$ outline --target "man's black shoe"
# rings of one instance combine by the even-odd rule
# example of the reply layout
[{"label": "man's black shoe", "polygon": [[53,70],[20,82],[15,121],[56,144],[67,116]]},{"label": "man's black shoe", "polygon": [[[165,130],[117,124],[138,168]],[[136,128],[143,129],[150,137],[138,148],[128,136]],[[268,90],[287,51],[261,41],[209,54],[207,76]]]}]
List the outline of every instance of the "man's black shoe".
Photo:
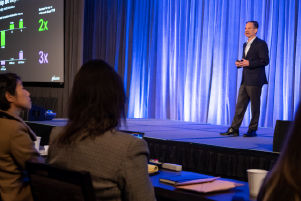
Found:
[{"label": "man's black shoe", "polygon": [[235,137],[239,136],[239,130],[237,129],[235,129],[231,127],[226,131],[228,132],[220,133],[220,135],[226,136],[230,136]]},{"label": "man's black shoe", "polygon": [[257,130],[248,130],[248,132],[247,133],[242,136],[244,137],[256,137],[257,136],[256,131]]}]

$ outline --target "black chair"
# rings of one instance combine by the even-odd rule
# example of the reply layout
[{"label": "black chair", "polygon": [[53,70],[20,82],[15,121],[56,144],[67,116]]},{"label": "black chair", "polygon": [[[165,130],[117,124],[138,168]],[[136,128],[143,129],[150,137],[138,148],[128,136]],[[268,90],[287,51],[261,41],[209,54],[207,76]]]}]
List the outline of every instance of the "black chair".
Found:
[{"label": "black chair", "polygon": [[29,161],[26,163],[26,167],[28,174],[34,201],[92,201],[96,201],[95,193],[92,184],[91,178],[89,172],[81,172],[68,170],[59,168],[46,164],[38,163]]},{"label": "black chair", "polygon": [[157,187],[154,188],[154,189],[157,201],[211,201],[211,199],[209,199],[205,198],[202,194],[198,194],[186,191],[178,190],[171,190],[163,188]]}]

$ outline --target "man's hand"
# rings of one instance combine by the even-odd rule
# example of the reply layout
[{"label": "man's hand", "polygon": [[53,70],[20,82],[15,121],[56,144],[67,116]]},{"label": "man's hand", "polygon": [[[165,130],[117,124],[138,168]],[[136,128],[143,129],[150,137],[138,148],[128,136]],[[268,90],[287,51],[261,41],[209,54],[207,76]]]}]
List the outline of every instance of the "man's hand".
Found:
[{"label": "man's hand", "polygon": [[241,63],[240,61],[241,67],[248,67],[249,65],[249,60],[242,59]]},{"label": "man's hand", "polygon": [[236,60],[235,65],[238,67],[242,67],[242,65],[241,62],[242,64],[241,60]]},{"label": "man's hand", "polygon": [[245,67],[249,66],[249,61],[244,59],[240,60],[236,60],[235,65],[238,67]]}]

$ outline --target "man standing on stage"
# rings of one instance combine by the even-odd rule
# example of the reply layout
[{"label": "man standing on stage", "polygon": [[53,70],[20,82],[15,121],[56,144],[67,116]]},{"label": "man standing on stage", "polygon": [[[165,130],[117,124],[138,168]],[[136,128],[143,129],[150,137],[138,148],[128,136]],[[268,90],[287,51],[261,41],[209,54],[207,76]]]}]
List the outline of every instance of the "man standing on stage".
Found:
[{"label": "man standing on stage", "polygon": [[252,116],[247,133],[242,136],[247,137],[253,137],[257,136],[256,131],[258,127],[258,123],[260,114],[260,99],[262,87],[265,84],[267,84],[267,80],[265,72],[265,66],[269,64],[269,55],[268,48],[266,42],[256,37],[258,29],[258,21],[247,21],[245,29],[245,34],[248,40],[243,46],[243,53],[242,60],[238,60],[234,63],[238,68],[243,67],[243,72],[241,85],[239,91],[238,97],[235,110],[235,115],[230,128],[224,133],[220,133],[221,135],[228,136],[239,136],[239,128],[241,124],[244,117],[245,112],[250,101],[251,103],[251,108]]}]

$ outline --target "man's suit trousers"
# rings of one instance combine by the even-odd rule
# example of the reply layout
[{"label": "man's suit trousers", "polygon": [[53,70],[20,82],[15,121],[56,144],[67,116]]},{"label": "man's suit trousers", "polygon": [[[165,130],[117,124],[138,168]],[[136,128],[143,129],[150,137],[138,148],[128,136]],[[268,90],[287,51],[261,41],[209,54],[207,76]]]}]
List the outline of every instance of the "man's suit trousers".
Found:
[{"label": "man's suit trousers", "polygon": [[260,100],[262,88],[262,86],[249,86],[242,84],[240,87],[237,101],[235,110],[235,114],[231,127],[238,130],[243,120],[245,112],[249,103],[250,101],[251,103],[251,109],[252,117],[249,126],[249,130],[257,130],[260,113]]}]

